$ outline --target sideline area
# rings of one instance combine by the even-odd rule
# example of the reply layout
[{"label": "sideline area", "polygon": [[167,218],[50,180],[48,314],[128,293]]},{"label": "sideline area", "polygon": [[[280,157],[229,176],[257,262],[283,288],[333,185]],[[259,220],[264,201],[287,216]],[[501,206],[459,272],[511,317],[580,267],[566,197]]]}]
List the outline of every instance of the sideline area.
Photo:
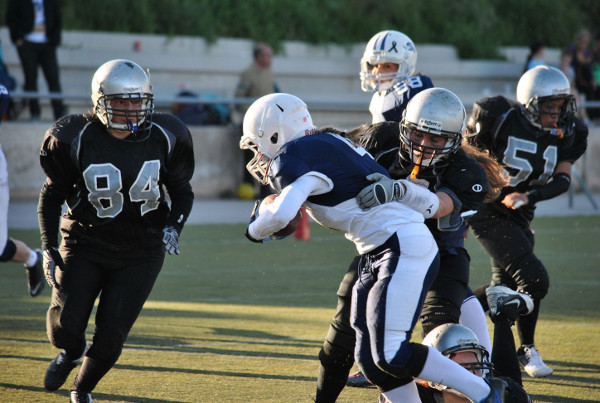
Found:
[{"label": "sideline area", "polygon": [[[230,224],[247,223],[254,201],[250,200],[224,199],[196,199],[192,211],[188,220],[188,224]],[[556,198],[539,203],[536,212],[536,216],[581,216],[600,215],[600,210],[595,210],[590,201],[584,193],[574,193],[572,207],[569,207],[569,195],[566,193]],[[9,207],[8,224],[8,229],[37,229],[37,201],[11,202]],[[596,204],[600,204],[600,194],[593,194]]]}]

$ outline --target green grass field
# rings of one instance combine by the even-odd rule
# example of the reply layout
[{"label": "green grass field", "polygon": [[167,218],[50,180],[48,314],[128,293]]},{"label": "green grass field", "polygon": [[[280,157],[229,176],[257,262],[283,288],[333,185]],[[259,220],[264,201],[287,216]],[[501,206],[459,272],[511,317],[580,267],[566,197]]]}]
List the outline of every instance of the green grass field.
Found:
[{"label": "green grass field", "polygon": [[[94,401],[129,402],[311,402],[314,395],[318,363],[317,355],[335,310],[337,286],[355,252],[353,245],[339,233],[312,224],[312,238],[309,242],[289,239],[256,245],[243,238],[244,225],[188,226],[181,237],[181,256],[169,257],[146,306],[131,333],[119,362],[99,384],[93,394]],[[537,218],[534,222],[537,255],[545,262],[551,277],[551,288],[543,306],[535,342],[546,362],[556,371],[550,378],[534,379],[524,376],[525,387],[536,402],[600,402],[600,216],[589,217]],[[37,299],[27,296],[24,269],[17,264],[3,264],[0,286],[0,400],[4,402],[45,402],[68,401],[68,392],[77,371],[72,372],[64,387],[53,393],[45,392],[43,386],[44,371],[59,351],[50,346],[45,333],[45,312],[51,295],[48,287]],[[468,243],[472,258],[471,285],[477,286],[489,279],[489,260],[471,236]],[[376,402],[378,395],[376,389],[345,388],[339,402]],[[36,231],[15,231],[10,234],[35,246],[39,241]],[[87,331],[90,339],[94,329],[92,317]]]}]

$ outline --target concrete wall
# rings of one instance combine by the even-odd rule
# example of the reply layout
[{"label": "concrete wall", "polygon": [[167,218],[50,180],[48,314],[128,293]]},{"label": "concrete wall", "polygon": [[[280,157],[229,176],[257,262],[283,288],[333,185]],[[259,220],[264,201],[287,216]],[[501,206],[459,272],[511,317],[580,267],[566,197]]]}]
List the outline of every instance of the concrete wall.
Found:
[{"label": "concrete wall", "polygon": [[[70,31],[63,34],[63,43],[58,53],[63,91],[70,113],[82,113],[90,109],[90,82],[95,69],[107,60],[118,58],[130,59],[149,69],[157,102],[165,111],[183,84],[195,92],[210,92],[225,97],[232,97],[240,73],[251,63],[252,41],[222,38],[210,45],[203,38]],[[322,45],[317,46],[296,42],[285,42],[282,53],[275,56],[273,66],[277,81],[283,91],[296,94],[308,103],[317,126],[331,125],[347,129],[371,120],[368,107],[371,95],[361,92],[358,76],[360,59],[364,50],[365,42],[349,46]],[[453,47],[444,45],[417,44],[419,61],[416,69],[430,76],[436,85],[450,89],[460,96],[467,107],[481,97],[496,94],[513,97],[527,52],[526,48],[503,48],[507,61],[460,60]],[[193,183],[194,190],[199,198],[234,192],[241,179],[242,155],[238,148],[239,126],[232,125],[219,127],[191,127],[197,162]],[[51,112],[48,101],[43,99],[42,123],[28,123],[28,112],[23,112],[18,122],[3,122],[1,142],[8,160],[12,198],[35,197],[44,179],[37,157],[44,132],[50,125]],[[591,132],[589,150],[584,161],[577,164],[586,177],[589,185],[596,190],[600,189],[600,179],[596,173],[600,172],[600,131],[596,129]],[[19,83],[23,82],[19,59],[4,26],[0,31],[5,62]],[[548,48],[545,59],[550,63],[558,64],[560,51]],[[40,73],[39,84],[40,93],[48,92],[45,81]],[[138,41],[140,51],[134,50]]]}]

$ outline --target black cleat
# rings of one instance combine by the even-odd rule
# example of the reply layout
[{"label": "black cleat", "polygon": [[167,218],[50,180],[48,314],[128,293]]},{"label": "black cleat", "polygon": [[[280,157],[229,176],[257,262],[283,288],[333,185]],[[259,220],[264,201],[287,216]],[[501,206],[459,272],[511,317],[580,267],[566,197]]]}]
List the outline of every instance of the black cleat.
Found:
[{"label": "black cleat", "polygon": [[92,398],[91,393],[88,393],[77,390],[71,390],[70,395],[70,399],[71,403],[92,403]]},{"label": "black cleat", "polygon": [[361,371],[351,374],[348,377],[346,385],[348,386],[355,387],[365,387],[374,386],[366,377]]},{"label": "black cleat", "polygon": [[486,295],[492,318],[498,315],[502,315],[508,318],[513,322],[520,316],[530,314],[534,308],[534,303],[532,299],[528,294],[516,291],[504,286],[491,286],[486,289]]},{"label": "black cleat", "polygon": [[43,270],[43,259],[42,254],[40,250],[36,250],[37,258],[38,256],[35,266],[30,267],[25,266],[27,275],[28,283],[28,288],[30,296],[34,297],[40,294],[44,288],[45,284],[45,280]]},{"label": "black cleat", "polygon": [[60,388],[65,382],[71,370],[77,366],[79,362],[78,360],[68,360],[66,353],[64,349],[50,364],[46,372],[44,380],[44,386],[47,391],[54,391]]}]

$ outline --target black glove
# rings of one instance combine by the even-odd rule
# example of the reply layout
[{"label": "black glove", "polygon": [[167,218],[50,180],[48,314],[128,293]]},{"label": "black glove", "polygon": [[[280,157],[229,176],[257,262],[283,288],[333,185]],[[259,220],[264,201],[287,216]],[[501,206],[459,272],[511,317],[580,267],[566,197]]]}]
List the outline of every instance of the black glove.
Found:
[{"label": "black glove", "polygon": [[248,225],[246,230],[245,235],[249,240],[255,243],[263,243],[263,240],[259,240],[252,237],[249,233],[249,225],[255,221],[258,216],[258,213],[260,208],[261,200],[256,200],[252,211]]},{"label": "black glove", "polygon": [[180,254],[178,243],[178,239],[179,235],[177,231],[174,227],[170,226],[166,226],[163,230],[163,239],[162,241],[164,245],[165,251],[171,255],[174,253],[178,255]]},{"label": "black glove", "polygon": [[43,251],[43,268],[47,283],[52,287],[61,290],[62,288],[56,280],[56,270],[57,266],[62,272],[65,269],[65,265],[61,255],[56,247],[52,247]]}]

